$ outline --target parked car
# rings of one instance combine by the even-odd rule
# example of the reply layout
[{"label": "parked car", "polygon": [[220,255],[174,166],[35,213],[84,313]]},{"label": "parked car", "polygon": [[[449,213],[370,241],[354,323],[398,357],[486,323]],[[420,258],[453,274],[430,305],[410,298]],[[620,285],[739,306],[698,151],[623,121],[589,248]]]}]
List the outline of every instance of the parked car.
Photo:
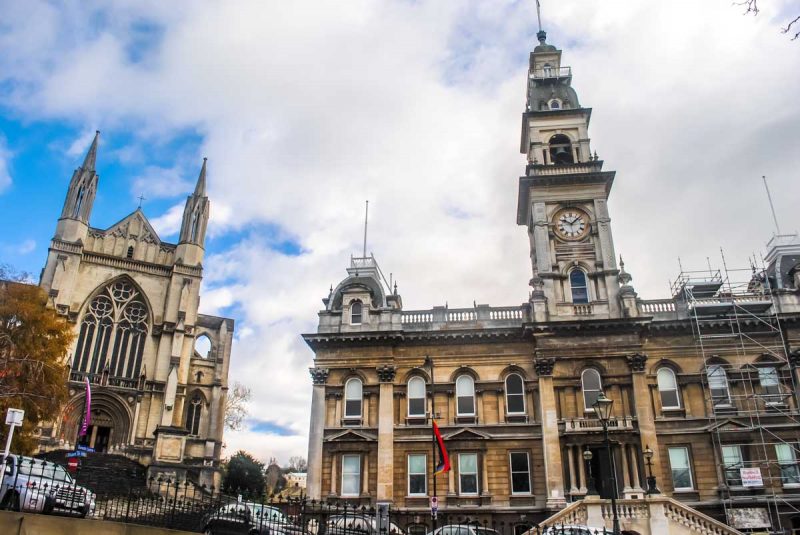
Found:
[{"label": "parked car", "polygon": [[51,513],[56,511],[73,513],[84,517],[94,512],[96,496],[91,491],[77,484],[63,466],[29,457],[10,455],[6,460],[0,487],[0,508],[21,511]]},{"label": "parked car", "polygon": [[293,524],[280,509],[268,505],[251,502],[231,502],[224,505],[206,517],[203,530],[206,535],[301,535],[305,533],[302,528]]},{"label": "parked car", "polygon": [[441,527],[428,534],[431,535],[499,535],[497,531],[493,529],[483,527],[477,524],[458,524],[454,525],[446,525]]},{"label": "parked car", "polygon": [[253,515],[252,519],[253,527],[250,532],[251,534],[266,535],[303,535],[306,533],[303,528],[292,523],[290,519],[279,508],[262,504],[247,504],[251,509]]},{"label": "parked car", "polygon": [[[362,514],[343,514],[330,516],[325,527],[325,535],[383,535],[380,531],[379,525],[375,516]],[[389,525],[389,535],[405,535],[404,531],[395,524],[390,522]]]},{"label": "parked car", "polygon": [[542,535],[612,535],[612,530],[601,527],[592,527],[584,525],[564,525],[562,526],[549,526],[542,531]]}]

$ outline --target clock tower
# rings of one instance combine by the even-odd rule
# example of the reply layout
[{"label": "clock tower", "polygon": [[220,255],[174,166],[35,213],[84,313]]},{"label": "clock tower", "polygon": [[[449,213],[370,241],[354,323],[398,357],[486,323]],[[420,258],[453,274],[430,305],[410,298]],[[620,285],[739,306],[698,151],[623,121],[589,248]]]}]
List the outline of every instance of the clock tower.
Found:
[{"label": "clock tower", "polygon": [[615,172],[602,170],[603,164],[591,150],[588,129],[592,109],[582,107],[572,86],[572,68],[562,65],[561,51],[546,42],[546,32],[538,31],[539,43],[530,55],[526,110],[523,114],[521,152],[527,155],[526,174],[520,178],[517,223],[528,228],[532,268],[531,301],[535,321],[617,318],[626,315],[622,297],[635,298],[628,276],[617,267],[607,203]]}]

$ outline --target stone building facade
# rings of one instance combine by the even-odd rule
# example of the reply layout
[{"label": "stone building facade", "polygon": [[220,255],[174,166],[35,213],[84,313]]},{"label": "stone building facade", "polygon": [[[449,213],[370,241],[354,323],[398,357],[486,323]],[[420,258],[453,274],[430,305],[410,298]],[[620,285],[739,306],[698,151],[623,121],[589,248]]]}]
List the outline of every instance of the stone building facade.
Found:
[{"label": "stone building facade", "polygon": [[[592,152],[588,130],[592,110],[581,105],[572,84],[572,70],[561,63],[561,53],[539,33],[539,44],[530,55],[526,110],[523,114],[521,150],[527,157],[526,171],[519,181],[517,223],[528,230],[532,272],[530,298],[522,305],[460,309],[403,310],[401,295],[387,285],[374,258],[352,258],[347,277],[324,299],[317,332],[303,337],[315,353],[307,487],[309,497],[367,503],[388,502],[401,507],[426,509],[433,491],[430,417],[434,413],[451,457],[452,471],[435,477],[441,511],[504,513],[522,529],[597,491],[602,499],[615,493],[630,503],[645,499],[647,477],[651,472],[661,493],[734,525],[746,516],[760,518],[774,529],[800,526],[800,474],[797,467],[798,445],[797,366],[800,362],[800,243],[795,236],[778,236],[770,243],[765,270],[747,269],[740,286],[735,270],[680,274],[665,300],[640,300],[615,250],[607,201],[616,175]],[[602,428],[592,406],[601,392],[613,401],[613,419],[609,422],[613,461],[609,464],[602,445]],[[758,471],[761,483],[746,480]]]},{"label": "stone building facade", "polygon": [[[51,305],[75,326],[76,337],[69,355],[70,373],[70,397],[58,420],[40,427],[40,450],[72,449],[79,441],[99,452],[121,453],[149,466],[151,473],[185,474],[201,483],[218,485],[218,467],[222,446],[225,404],[234,324],[232,319],[198,314],[203,267],[204,245],[210,205],[206,192],[206,167],[205,160],[194,191],[187,199],[178,244],[163,243],[140,208],[105,230],[91,227],[89,222],[99,178],[96,168],[99,132],[95,137],[82,165],[74,171],[39,284],[49,295]],[[85,404],[85,379],[92,385],[92,418],[87,437],[78,438]]]}]

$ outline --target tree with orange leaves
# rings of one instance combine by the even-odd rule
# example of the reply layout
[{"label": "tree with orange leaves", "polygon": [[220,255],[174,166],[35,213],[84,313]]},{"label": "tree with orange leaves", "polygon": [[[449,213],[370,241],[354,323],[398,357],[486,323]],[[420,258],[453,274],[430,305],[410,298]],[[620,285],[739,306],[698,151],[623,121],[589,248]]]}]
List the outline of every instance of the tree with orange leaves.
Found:
[{"label": "tree with orange leaves", "polygon": [[74,335],[70,324],[52,309],[47,307],[47,296],[41,288],[24,281],[27,277],[17,275],[5,265],[0,268],[0,417],[4,417],[7,409],[11,407],[25,410],[24,424],[14,435],[12,451],[18,453],[30,453],[35,449],[36,441],[34,430],[39,422],[55,419],[67,396],[68,366],[65,357]]}]

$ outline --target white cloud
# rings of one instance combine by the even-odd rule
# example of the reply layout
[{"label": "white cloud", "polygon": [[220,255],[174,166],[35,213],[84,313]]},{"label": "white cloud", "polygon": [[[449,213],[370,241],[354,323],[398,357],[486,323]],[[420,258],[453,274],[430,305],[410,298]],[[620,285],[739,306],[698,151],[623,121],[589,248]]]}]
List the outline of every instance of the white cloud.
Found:
[{"label": "white cloud", "polygon": [[8,163],[12,156],[11,152],[8,148],[6,139],[0,134],[0,194],[11,185],[12,179],[8,167]]},{"label": "white cloud", "polygon": [[162,240],[179,232],[182,222],[184,207],[184,203],[178,203],[169,208],[167,212],[160,216],[150,220],[151,225]]},{"label": "white cloud", "polygon": [[[254,388],[253,414],[297,431],[296,437],[275,437],[249,432],[227,434],[228,452],[245,446],[262,457],[304,454],[311,386],[306,373],[313,355],[297,334],[314,330],[321,297],[342,278],[349,253],[360,251],[364,199],[370,199],[370,250],[375,250],[384,272],[394,272],[406,307],[520,304],[527,299],[530,265],[526,232],[515,224],[517,181],[525,166],[518,149],[528,52],[535,43],[534,2],[436,0],[417,2],[361,0],[343,3],[295,2],[196,3],[191,11],[166,3],[119,2],[101,30],[84,27],[91,18],[41,2],[12,2],[5,33],[0,32],[0,70],[21,81],[7,102],[19,112],[34,118],[64,118],[121,130],[136,123],[135,136],[168,136],[190,127],[204,136],[202,151],[213,163],[208,179],[213,210],[209,233],[272,222],[298,237],[306,254],[290,257],[271,251],[267,241],[250,236],[206,260],[207,278],[202,308],[213,313],[233,307],[238,321],[231,375]],[[664,297],[680,256],[685,265],[702,266],[724,246],[727,258],[743,264],[772,232],[759,176],[768,174],[785,227],[799,226],[792,203],[800,189],[792,174],[800,165],[796,144],[798,77],[794,75],[797,46],[780,33],[773,16],[787,9],[788,1],[765,4],[759,18],[746,17],[729,2],[560,2],[544,8],[551,41],[562,48],[582,105],[592,108],[592,147],[617,175],[610,201],[617,251],[623,254],[637,290],[645,297]],[[130,23],[144,19],[164,28],[140,62],[129,59]],[[163,238],[178,231],[183,206],[180,202],[152,222]]]},{"label": "white cloud", "polygon": [[172,198],[182,194],[189,194],[193,189],[194,184],[184,176],[184,171],[177,167],[171,167],[167,168],[155,166],[147,166],[140,175],[133,178],[131,189],[132,193],[139,195],[144,195],[147,199],[166,198]]},{"label": "white cloud", "polygon": [[17,253],[21,255],[25,255],[31,253],[34,249],[35,251],[36,243],[33,239],[27,239],[18,245],[16,249]]}]

